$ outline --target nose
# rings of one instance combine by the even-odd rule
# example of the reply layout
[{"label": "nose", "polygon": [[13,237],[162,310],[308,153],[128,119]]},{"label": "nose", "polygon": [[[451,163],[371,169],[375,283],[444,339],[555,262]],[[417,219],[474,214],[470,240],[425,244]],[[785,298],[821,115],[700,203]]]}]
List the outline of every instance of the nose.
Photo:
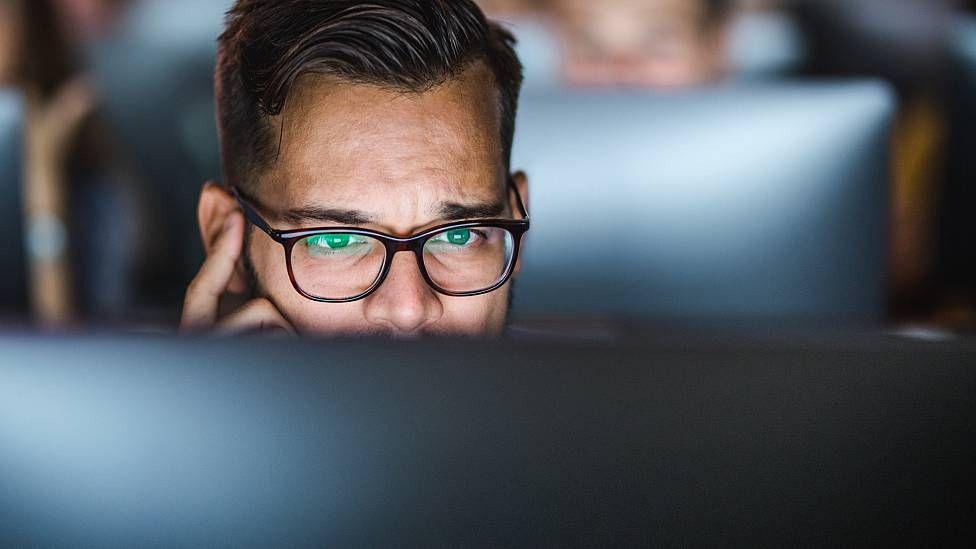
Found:
[{"label": "nose", "polygon": [[388,330],[399,336],[409,336],[418,334],[423,328],[436,322],[443,315],[443,307],[439,296],[425,281],[414,256],[410,253],[397,253],[394,258],[387,277],[381,286],[365,300],[366,318],[370,323]]}]

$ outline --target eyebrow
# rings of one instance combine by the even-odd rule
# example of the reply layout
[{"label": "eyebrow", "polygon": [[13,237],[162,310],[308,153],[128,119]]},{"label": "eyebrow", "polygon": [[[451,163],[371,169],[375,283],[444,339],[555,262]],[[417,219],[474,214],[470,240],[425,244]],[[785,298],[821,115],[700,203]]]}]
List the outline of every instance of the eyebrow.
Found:
[{"label": "eyebrow", "polygon": [[311,206],[298,208],[288,210],[281,215],[281,219],[286,222],[294,224],[300,224],[307,222],[338,223],[344,225],[364,225],[369,223],[374,219],[362,211],[327,208],[322,208]]},{"label": "eyebrow", "polygon": [[485,219],[499,217],[505,210],[505,205],[501,202],[484,202],[482,203],[473,204],[443,203],[439,208],[440,218],[447,221],[455,221],[469,219]]},{"label": "eyebrow", "polygon": [[[298,225],[310,222],[327,223],[334,223],[353,226],[364,225],[373,222],[376,218],[362,211],[354,210],[307,206],[288,210],[281,214],[280,219],[285,222]],[[470,219],[485,219],[497,217],[505,211],[505,205],[501,202],[487,202],[471,204],[464,204],[449,202],[440,204],[437,210],[440,219],[447,221],[456,221]]]}]

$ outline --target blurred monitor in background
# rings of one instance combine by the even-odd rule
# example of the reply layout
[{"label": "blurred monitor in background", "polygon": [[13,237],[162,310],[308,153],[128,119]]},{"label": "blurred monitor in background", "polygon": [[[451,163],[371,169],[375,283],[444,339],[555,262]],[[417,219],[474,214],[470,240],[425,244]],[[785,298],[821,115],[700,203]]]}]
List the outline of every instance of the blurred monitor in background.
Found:
[{"label": "blurred monitor in background", "polygon": [[45,326],[68,326],[87,321],[112,321],[122,319],[136,304],[142,255],[149,251],[142,241],[145,203],[100,111],[97,93],[85,75],[72,33],[73,21],[57,10],[63,5],[49,0],[5,0],[0,3],[0,19],[4,28],[0,35],[0,81],[22,106],[19,135],[5,139],[4,147],[15,147],[17,152],[3,151],[0,155],[23,154],[17,181],[6,183],[4,200],[24,229],[21,237],[5,235],[4,250],[13,257],[4,264],[22,265],[26,273],[22,299],[0,304],[12,314],[28,315]]},{"label": "blurred monitor in background", "polygon": [[535,226],[526,241],[522,269],[515,290],[515,314],[526,322],[568,315],[603,315],[715,321],[734,319],[823,319],[879,322],[885,318],[886,238],[888,199],[888,142],[893,100],[887,86],[870,83],[854,83],[726,86],[683,94],[640,92],[570,92],[522,98],[512,165],[531,174],[530,200]]},{"label": "blurred monitor in background", "polygon": [[739,80],[748,79],[766,79],[787,77],[801,65],[806,55],[806,44],[798,26],[787,10],[783,8],[778,0],[738,0],[729,25],[727,41],[727,64],[730,78]]}]

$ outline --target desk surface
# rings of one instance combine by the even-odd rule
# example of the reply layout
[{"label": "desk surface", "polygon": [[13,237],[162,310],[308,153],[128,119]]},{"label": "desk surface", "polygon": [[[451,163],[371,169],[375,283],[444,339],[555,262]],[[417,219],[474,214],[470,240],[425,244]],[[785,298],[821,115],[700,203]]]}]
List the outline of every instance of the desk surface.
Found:
[{"label": "desk surface", "polygon": [[976,535],[976,341],[962,340],[935,343],[867,332],[790,334],[788,330],[681,334],[633,328],[615,341],[382,343],[366,342],[171,341],[162,339],[0,338],[0,545],[138,546],[145,545],[365,546],[792,545],[930,543],[933,535],[960,542]]}]

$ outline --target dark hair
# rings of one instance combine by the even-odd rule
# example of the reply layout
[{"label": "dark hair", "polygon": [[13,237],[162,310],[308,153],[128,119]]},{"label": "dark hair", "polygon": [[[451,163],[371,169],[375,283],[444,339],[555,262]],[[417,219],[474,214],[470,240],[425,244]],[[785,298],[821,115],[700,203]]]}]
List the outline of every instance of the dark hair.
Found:
[{"label": "dark hair", "polygon": [[472,0],[238,0],[228,13],[226,28],[220,38],[216,76],[217,108],[225,179],[230,183],[247,187],[249,178],[269,164],[276,153],[278,133],[271,131],[270,118],[282,113],[291,87],[303,73],[328,74],[352,83],[369,84],[406,92],[425,92],[456,77],[473,64],[482,60],[490,69],[499,93],[502,150],[506,164],[510,157],[518,98],[522,81],[522,68],[513,48],[515,40],[509,32],[488,21]]}]

